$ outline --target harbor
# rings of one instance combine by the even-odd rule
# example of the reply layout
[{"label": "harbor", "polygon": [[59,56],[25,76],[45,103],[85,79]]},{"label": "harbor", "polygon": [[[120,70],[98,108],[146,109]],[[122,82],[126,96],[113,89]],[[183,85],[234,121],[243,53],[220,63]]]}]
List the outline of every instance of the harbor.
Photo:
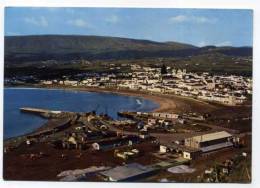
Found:
[{"label": "harbor", "polygon": [[[55,161],[55,165],[49,169],[53,170],[41,180],[80,181],[129,181],[130,179],[136,181],[161,181],[160,174],[163,174],[181,182],[184,181],[173,174],[183,170],[189,176],[195,178],[193,181],[203,181],[196,178],[196,174],[203,174],[206,169],[199,165],[201,160],[212,158],[218,156],[218,164],[223,164],[227,159],[237,160],[237,157],[241,155],[241,151],[248,153],[249,141],[250,135],[214,126],[208,124],[211,120],[209,114],[190,113],[153,112],[117,111],[118,115],[123,118],[119,120],[108,116],[107,114],[98,114],[94,111],[84,112],[74,112],[39,108],[25,107],[18,109],[23,113],[31,114],[34,116],[39,116],[48,120],[41,127],[27,134],[14,138],[9,139],[5,141],[4,153],[7,158],[7,163],[13,161],[15,165],[22,166],[16,162],[14,154],[25,161],[25,165],[32,163],[46,163],[50,160]],[[72,170],[72,163],[74,168],[82,169],[82,173],[68,176],[58,176],[63,173],[62,169]],[[14,179],[38,178],[38,173],[32,174],[30,173],[25,176],[13,176]],[[93,170],[91,177],[86,169],[86,172],[81,167],[92,168],[91,165],[100,170]],[[197,146],[191,145],[191,141],[195,140],[200,137],[201,146]],[[86,159],[91,159],[95,156],[91,163],[86,163]],[[65,165],[69,159],[71,165]],[[118,175],[125,172],[124,176]],[[194,169],[190,173],[188,169]],[[203,148],[203,144],[208,146]],[[31,168],[32,171],[38,170]]]}]

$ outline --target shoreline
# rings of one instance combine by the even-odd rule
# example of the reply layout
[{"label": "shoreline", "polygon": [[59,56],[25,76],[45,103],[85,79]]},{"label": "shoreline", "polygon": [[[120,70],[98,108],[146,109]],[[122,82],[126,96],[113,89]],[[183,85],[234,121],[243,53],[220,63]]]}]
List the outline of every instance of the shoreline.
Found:
[{"label": "shoreline", "polygon": [[[219,105],[217,104],[211,104],[204,101],[199,100],[187,97],[180,96],[167,94],[154,93],[143,91],[123,89],[108,88],[86,87],[79,87],[81,86],[73,87],[70,86],[66,87],[58,85],[49,86],[41,85],[22,85],[20,86],[11,86],[13,87],[6,86],[3,88],[12,88],[35,89],[43,89],[56,90],[60,89],[63,90],[76,91],[91,92],[95,92],[113,94],[128,96],[137,97],[153,101],[155,103],[159,106],[153,110],[151,111],[154,112],[170,112],[174,113],[186,111],[192,111],[192,107],[195,106],[200,106],[206,108],[204,109],[198,109],[204,111],[209,111],[217,109]],[[224,107],[221,104],[220,107]]]},{"label": "shoreline", "polygon": [[163,111],[170,108],[172,109],[177,107],[176,106],[174,102],[170,99],[162,97],[164,96],[159,96],[146,93],[138,91],[118,90],[111,89],[105,88],[106,89],[100,88],[92,88],[72,87],[62,87],[58,86],[52,87],[48,87],[40,85],[32,86],[33,85],[30,86],[20,86],[8,87],[4,87],[6,88],[13,89],[11,88],[17,89],[21,88],[22,89],[40,89],[59,90],[77,91],[88,92],[93,92],[109,94],[113,94],[134,97],[142,98],[154,102],[154,103],[159,106],[157,107],[153,110],[150,112],[156,112]]},{"label": "shoreline", "polygon": [[61,89],[63,89],[68,90],[92,92],[98,92],[108,94],[113,94],[126,96],[142,98],[143,99],[149,100],[153,102],[159,106],[150,112],[161,112],[166,110],[170,108],[173,109],[177,108],[176,107],[176,105],[172,100],[154,95],[148,94],[146,93],[134,92],[122,90],[113,90],[98,88],[72,88],[70,87],[66,88],[67,87]]},{"label": "shoreline", "polygon": [[69,86],[51,85],[53,86],[39,85],[19,85],[15,86],[4,86],[4,89],[35,89],[62,90],[73,91],[92,92],[110,94],[129,96],[141,98],[152,101],[159,106],[150,112],[184,113],[189,112],[208,113],[216,110],[223,109],[227,109],[245,107],[252,107],[252,105],[243,105],[231,106],[225,105],[218,103],[210,102],[197,99],[190,97],[181,96],[172,94],[156,93],[149,92],[145,91],[135,90],[124,89],[106,88],[93,87]]},{"label": "shoreline", "polygon": [[[26,89],[41,89],[58,90],[77,91],[88,92],[92,92],[121,95],[141,98],[152,101],[158,105],[159,106],[151,111],[152,112],[158,112],[179,113],[191,111],[194,111],[194,108],[198,110],[207,111],[215,110],[217,107],[207,103],[201,101],[201,102],[194,99],[185,98],[183,97],[166,95],[157,93],[153,94],[141,91],[122,90],[115,90],[114,88],[108,89],[110,88],[103,88],[69,87],[64,87],[58,86],[56,85],[51,87],[47,86],[48,87],[41,85],[21,85],[23,86],[3,87],[6,88],[14,88],[19,89],[17,88]],[[5,139],[4,141],[12,140],[20,138],[25,136],[30,133],[26,133],[28,134],[24,134]],[[44,127],[44,124],[41,126],[40,127]]]},{"label": "shoreline", "polygon": [[[152,112],[163,111],[167,106],[167,108],[173,103],[171,102],[169,103],[170,100],[169,99],[165,100],[166,99],[162,100],[162,98],[157,96],[154,96],[146,94],[126,92],[109,90],[98,88],[90,88],[70,87],[61,87],[57,86],[53,87],[48,87],[40,85],[32,85],[28,86],[22,85],[24,86],[11,86],[13,87],[6,86],[3,88],[10,89],[41,89],[56,90],[75,91],[90,92],[94,92],[108,94],[112,94],[119,95],[136,97],[145,99],[150,101],[156,104],[156,107],[151,111],[148,112]],[[36,130],[33,130],[27,133],[15,136],[14,136],[4,139],[4,142],[7,142],[19,139],[20,138],[26,137],[29,134],[35,131]],[[44,124],[37,128],[37,129],[45,126],[45,124]]]}]

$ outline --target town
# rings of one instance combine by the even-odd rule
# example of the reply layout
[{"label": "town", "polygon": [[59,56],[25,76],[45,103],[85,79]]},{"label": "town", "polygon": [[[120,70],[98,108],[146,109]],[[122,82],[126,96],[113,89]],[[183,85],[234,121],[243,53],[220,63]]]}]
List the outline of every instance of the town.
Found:
[{"label": "town", "polygon": [[[70,76],[65,75],[60,78],[49,80],[39,80],[34,78],[34,76],[14,77],[5,79],[5,84],[8,85],[26,84],[27,80],[34,80],[34,83],[44,86],[77,87],[99,88],[118,89],[116,90],[124,89],[136,91],[143,91],[151,93],[171,94],[194,98],[195,99],[233,106],[247,103],[248,99],[250,100],[252,96],[252,78],[248,77],[232,75],[213,75],[206,72],[199,73],[191,72],[187,72],[186,69],[176,69],[173,67],[163,65],[155,67],[142,66],[137,64],[122,64],[120,65],[110,64],[108,68],[110,70],[119,70],[119,72],[111,73],[107,72],[99,73],[96,72],[92,73],[83,73]],[[123,69],[128,69],[128,72],[120,71]]]},{"label": "town", "polygon": [[3,179],[7,181],[23,181],[100,182],[114,186],[118,182],[141,183],[165,183],[170,186],[174,183],[226,183],[255,184],[255,164],[257,158],[252,151],[255,118],[253,109],[255,98],[253,70],[255,59],[253,55],[255,10],[250,5],[246,8],[214,8],[214,5],[207,8],[188,6],[184,8],[170,4],[145,6],[120,4],[111,5],[89,6],[87,4],[68,6],[48,5],[44,4],[40,7],[36,4],[25,6],[6,6],[4,12],[4,31],[3,44],[4,48],[3,129]]},{"label": "town", "polygon": [[[25,161],[24,165],[36,164],[50,160],[55,162],[45,178],[64,181],[137,181],[145,182],[149,181],[160,182],[232,182],[236,181],[251,182],[251,177],[249,170],[251,151],[251,115],[246,106],[250,107],[252,100],[252,78],[248,77],[232,75],[216,75],[205,72],[200,73],[188,72],[184,69],[178,69],[162,64],[156,67],[143,66],[136,64],[123,64],[119,65],[109,64],[107,70],[120,70],[116,72],[89,72],[72,75],[63,75],[57,78],[41,80],[34,76],[29,76],[6,78],[4,83],[8,86],[23,86],[71,89],[85,89],[89,91],[130,92],[130,94],[139,93],[154,97],[167,98],[176,102],[181,99],[187,105],[173,111],[168,108],[153,112],[123,111],[118,112],[118,119],[114,119],[105,113],[97,114],[94,109],[90,112],[75,112],[57,111],[27,107],[20,109],[22,113],[32,113],[48,119],[47,123],[31,133],[15,138],[8,139],[5,143],[4,151],[9,167],[11,162],[17,165],[17,151],[22,150],[27,151],[19,154],[21,159]],[[219,109],[215,111],[206,110],[208,106]],[[65,167],[66,161],[70,161],[71,166]],[[28,178],[32,179],[34,174],[29,173]],[[35,175],[35,179],[39,179],[39,176]],[[37,171],[36,167],[30,170]],[[141,104],[140,100],[136,101]]]}]

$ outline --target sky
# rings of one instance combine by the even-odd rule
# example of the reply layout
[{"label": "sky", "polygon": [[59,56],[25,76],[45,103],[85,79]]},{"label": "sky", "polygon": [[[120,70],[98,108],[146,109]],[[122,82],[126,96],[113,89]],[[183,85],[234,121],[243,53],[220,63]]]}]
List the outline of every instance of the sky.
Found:
[{"label": "sky", "polygon": [[28,35],[56,34],[69,35],[87,35],[110,36],[130,38],[151,40],[160,42],[173,41],[191,44],[197,46],[215,45],[218,46],[253,46],[253,13],[251,10],[227,9],[175,9],[171,8],[167,9],[151,8],[63,8],[41,7],[7,7],[5,10],[5,36]]}]

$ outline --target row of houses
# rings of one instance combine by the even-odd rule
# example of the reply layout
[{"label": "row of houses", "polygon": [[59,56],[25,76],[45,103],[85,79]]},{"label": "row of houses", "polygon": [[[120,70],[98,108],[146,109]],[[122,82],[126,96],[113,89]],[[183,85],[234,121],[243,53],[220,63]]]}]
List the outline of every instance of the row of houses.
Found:
[{"label": "row of houses", "polygon": [[246,101],[247,97],[245,96],[252,94],[252,79],[247,77],[230,75],[226,76],[225,75],[219,76],[213,75],[213,76],[208,73],[196,74],[198,73],[187,72],[184,68],[183,70],[179,69],[177,70],[167,66],[168,73],[162,74],[160,68],[147,67],[143,67],[139,65],[134,65],[130,67],[132,72],[125,73],[97,75],[91,75],[87,76],[83,79],[77,80],[70,80],[66,78],[62,80],[42,80],[41,84],[47,85],[56,84],[68,86],[104,87],[110,87],[134,90],[142,90],[157,93],[166,93],[196,98],[203,100],[221,103],[228,105],[234,105],[241,104]]}]

